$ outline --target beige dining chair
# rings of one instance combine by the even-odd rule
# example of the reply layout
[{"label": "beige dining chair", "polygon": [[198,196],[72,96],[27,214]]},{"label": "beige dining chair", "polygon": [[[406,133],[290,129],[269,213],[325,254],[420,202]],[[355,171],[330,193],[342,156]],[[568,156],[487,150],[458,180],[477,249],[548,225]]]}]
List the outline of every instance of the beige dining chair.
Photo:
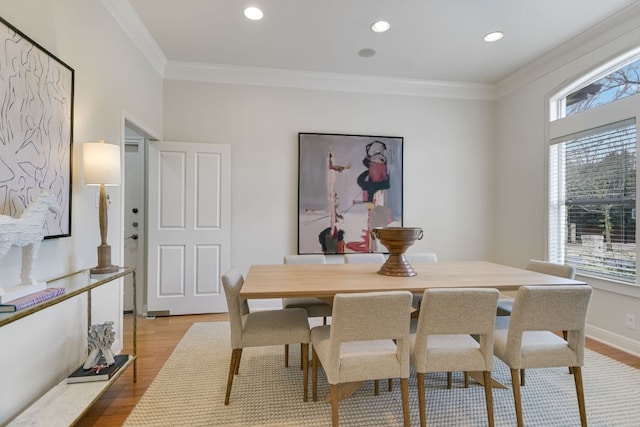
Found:
[{"label": "beige dining chair", "polygon": [[[381,265],[385,263],[386,257],[381,253],[349,253],[344,255],[344,262],[347,264],[379,264]],[[389,377],[388,382],[388,389],[391,393],[393,386],[393,379]],[[378,390],[378,382],[376,379],[374,387],[377,396]]]},{"label": "beige dining chair", "polygon": [[[225,291],[229,314],[231,346],[232,350],[225,400],[225,405],[229,404],[230,395],[234,377],[238,373],[243,349],[247,347],[254,347],[300,343],[302,352],[308,355],[308,347],[310,340],[310,329],[306,311],[300,308],[250,312],[246,298],[240,297],[240,291],[244,282],[242,275],[237,269],[233,268],[222,275],[221,280]],[[303,401],[307,401],[308,379],[308,358],[302,358],[303,380]]]},{"label": "beige dining chair", "polygon": [[[424,252],[414,252],[412,253],[405,253],[404,256],[409,264],[418,263],[437,263],[438,259],[436,253]],[[414,294],[413,296],[412,305],[416,310],[420,310],[421,303],[423,296],[422,294]]]},{"label": "beige dining chair", "polygon": [[[536,368],[567,367],[571,368],[575,384],[580,415],[581,425],[586,427],[587,421],[581,371],[584,361],[586,316],[592,291],[589,285],[567,285],[563,286],[523,286],[519,288],[514,301],[511,317],[497,317],[494,339],[494,354],[510,367],[516,416],[518,426],[524,426],[522,408],[519,374],[522,370]],[[567,331],[567,338],[563,339],[553,331]]]},{"label": "beige dining chair", "polygon": [[408,388],[410,344],[409,336],[411,293],[407,291],[390,291],[365,293],[335,294],[333,305],[332,324],[311,328],[312,355],[312,400],[317,401],[318,361],[323,366],[331,391],[332,425],[337,427],[339,418],[338,407],[339,384],[353,382],[391,378],[401,378],[402,407],[405,427],[410,425]]},{"label": "beige dining chair", "polygon": [[[308,317],[323,317],[323,324],[327,324],[327,317],[330,317],[332,312],[332,305],[313,297],[304,298],[301,297],[297,298],[284,298],[282,301],[283,308],[304,308]],[[283,264],[326,264],[326,257],[322,254],[301,254],[299,255],[286,255],[283,259]],[[285,344],[285,366],[288,366],[289,346]],[[301,357],[305,357],[305,355],[301,350]],[[308,354],[306,356],[308,359]]]},{"label": "beige dining chair", "polygon": [[386,260],[384,254],[380,253],[349,253],[344,255],[344,262],[348,264],[357,264],[372,263],[383,264]]},{"label": "beige dining chair", "polygon": [[415,262],[416,263],[434,263],[438,262],[437,254],[429,252],[413,252],[409,253],[404,253],[405,258],[410,264]]},{"label": "beige dining chair", "polygon": [[[426,420],[425,372],[448,372],[448,387],[450,387],[450,371],[475,371],[482,372],[484,385],[488,426],[494,426],[491,373],[493,365],[493,340],[497,305],[499,294],[498,289],[476,288],[453,288],[449,289],[426,289],[423,294],[422,307],[418,318],[416,332],[411,334],[411,363],[417,373],[418,396],[420,413],[420,425],[425,427]],[[469,385],[465,377],[465,386]]]},{"label": "beige dining chair", "polygon": [[[570,279],[575,279],[575,268],[569,265],[559,264],[531,259],[533,260],[529,260],[525,268],[527,270],[555,276]],[[514,302],[513,298],[501,298],[498,303],[497,314],[499,316],[510,316]]]}]

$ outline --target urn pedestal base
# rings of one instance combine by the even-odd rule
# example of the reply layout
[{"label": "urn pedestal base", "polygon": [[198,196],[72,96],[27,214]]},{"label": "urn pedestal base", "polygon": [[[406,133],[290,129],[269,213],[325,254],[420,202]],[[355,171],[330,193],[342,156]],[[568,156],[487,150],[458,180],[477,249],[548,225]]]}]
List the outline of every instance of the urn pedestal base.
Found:
[{"label": "urn pedestal base", "polygon": [[376,238],[389,250],[389,257],[379,270],[377,274],[399,277],[409,277],[417,275],[409,263],[404,256],[405,251],[417,240],[423,239],[423,229],[416,227],[383,227],[381,228],[374,228],[371,233]]}]

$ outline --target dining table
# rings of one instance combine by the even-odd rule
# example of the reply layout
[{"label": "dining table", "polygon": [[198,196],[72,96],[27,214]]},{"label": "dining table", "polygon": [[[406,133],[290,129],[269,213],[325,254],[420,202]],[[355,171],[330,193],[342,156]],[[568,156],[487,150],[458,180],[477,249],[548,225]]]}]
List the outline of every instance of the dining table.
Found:
[{"label": "dining table", "polygon": [[314,297],[331,300],[337,293],[371,292],[397,290],[406,290],[419,295],[426,289],[437,288],[495,288],[502,292],[517,291],[521,285],[539,285],[544,286],[586,284],[580,281],[568,279],[486,261],[455,261],[432,263],[411,263],[417,275],[409,277],[400,277],[378,274],[379,264],[283,264],[251,265],[239,295],[247,299],[262,299],[300,297]]},{"label": "dining table", "polygon": [[[486,261],[454,261],[431,263],[410,263],[417,275],[408,277],[401,277],[379,274],[380,264],[348,264],[344,263],[312,264],[277,264],[251,265],[240,292],[241,296],[247,299],[265,299],[299,297],[315,297],[330,303],[337,293],[349,293],[400,290],[409,291],[415,294],[422,294],[425,289],[446,288],[494,288],[502,292],[517,291],[520,286],[530,285],[543,286],[587,284],[581,281],[554,276],[519,268]],[[341,388],[340,399],[349,397],[360,385],[355,383]],[[482,373],[469,373],[478,383],[482,384]],[[494,388],[507,388],[493,378],[492,383]]]}]

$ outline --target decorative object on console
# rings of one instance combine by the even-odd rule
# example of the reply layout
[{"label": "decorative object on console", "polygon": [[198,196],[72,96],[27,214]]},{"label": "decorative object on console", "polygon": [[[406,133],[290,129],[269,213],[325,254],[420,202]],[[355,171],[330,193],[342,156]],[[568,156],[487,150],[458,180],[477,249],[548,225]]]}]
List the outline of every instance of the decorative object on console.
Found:
[{"label": "decorative object on console", "polygon": [[384,275],[400,277],[408,277],[417,275],[403,254],[417,240],[421,240],[423,236],[423,230],[418,227],[382,227],[380,228],[374,228],[371,233],[373,237],[379,240],[389,251],[389,255],[386,261],[379,270],[378,273]]},{"label": "decorative object on console", "polygon": [[121,168],[120,147],[112,144],[106,144],[103,139],[99,143],[88,142],[83,144],[84,178],[85,185],[100,185],[99,208],[99,222],[101,242],[97,249],[98,257],[98,265],[90,270],[91,274],[100,274],[111,273],[117,271],[119,267],[111,264],[111,248],[107,243],[108,217],[108,197],[106,193],[105,186],[115,186],[120,185],[121,179]]},{"label": "decorative object on console", "polygon": [[67,384],[100,381],[110,380],[129,359],[129,355],[125,354],[115,356],[115,362],[109,366],[100,365],[87,369],[80,367],[70,375],[67,378]]},{"label": "decorative object on console", "polygon": [[403,137],[299,133],[298,222],[298,254],[329,254],[385,252],[376,246],[377,242],[369,234],[374,227],[402,226],[403,190]]},{"label": "decorative object on console", "polygon": [[21,297],[4,304],[0,304],[0,313],[5,312],[13,312],[28,308],[40,303],[56,297],[65,293],[65,288],[48,288],[41,291]]},{"label": "decorative object on console", "polygon": [[[2,182],[2,197],[0,201],[0,214],[18,218],[39,195],[45,189],[55,195],[61,211],[55,215],[46,215],[44,238],[65,237],[71,235],[71,159],[73,119],[74,70],[0,17],[0,97],[2,104],[2,143],[0,147],[0,174]],[[49,44],[55,46],[55,40],[47,40]]]},{"label": "decorative object on console", "polygon": [[84,369],[89,369],[94,368],[103,364],[110,367],[115,361],[115,359],[111,349],[115,336],[113,329],[114,322],[108,321],[101,324],[92,325],[89,329],[88,340],[88,344],[90,352],[83,366]]},{"label": "decorative object on console", "polygon": [[49,211],[58,214],[60,210],[55,195],[44,191],[22,214],[19,218],[14,218],[0,214],[0,257],[4,256],[12,246],[22,247],[21,284],[4,290],[0,284],[0,303],[5,303],[45,289],[46,283],[37,281],[35,277],[35,266],[40,246],[45,234],[45,217]]}]

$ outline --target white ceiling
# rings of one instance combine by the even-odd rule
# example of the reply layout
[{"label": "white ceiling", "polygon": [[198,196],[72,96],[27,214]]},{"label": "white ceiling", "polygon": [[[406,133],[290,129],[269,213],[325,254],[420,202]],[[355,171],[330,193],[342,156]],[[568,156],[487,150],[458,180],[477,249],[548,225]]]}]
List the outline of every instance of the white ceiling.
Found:
[{"label": "white ceiling", "polygon": [[[494,84],[544,54],[624,10],[639,0],[179,0],[128,0],[169,61],[361,75],[422,80]],[[264,11],[264,20],[251,22],[242,15],[245,6],[258,6]],[[381,19],[389,21],[392,27],[387,33],[377,34],[370,31],[370,24]],[[497,43],[484,43],[483,36],[493,30],[505,31],[505,37]],[[369,58],[360,57],[357,52],[364,48],[374,49],[377,54]]]}]

